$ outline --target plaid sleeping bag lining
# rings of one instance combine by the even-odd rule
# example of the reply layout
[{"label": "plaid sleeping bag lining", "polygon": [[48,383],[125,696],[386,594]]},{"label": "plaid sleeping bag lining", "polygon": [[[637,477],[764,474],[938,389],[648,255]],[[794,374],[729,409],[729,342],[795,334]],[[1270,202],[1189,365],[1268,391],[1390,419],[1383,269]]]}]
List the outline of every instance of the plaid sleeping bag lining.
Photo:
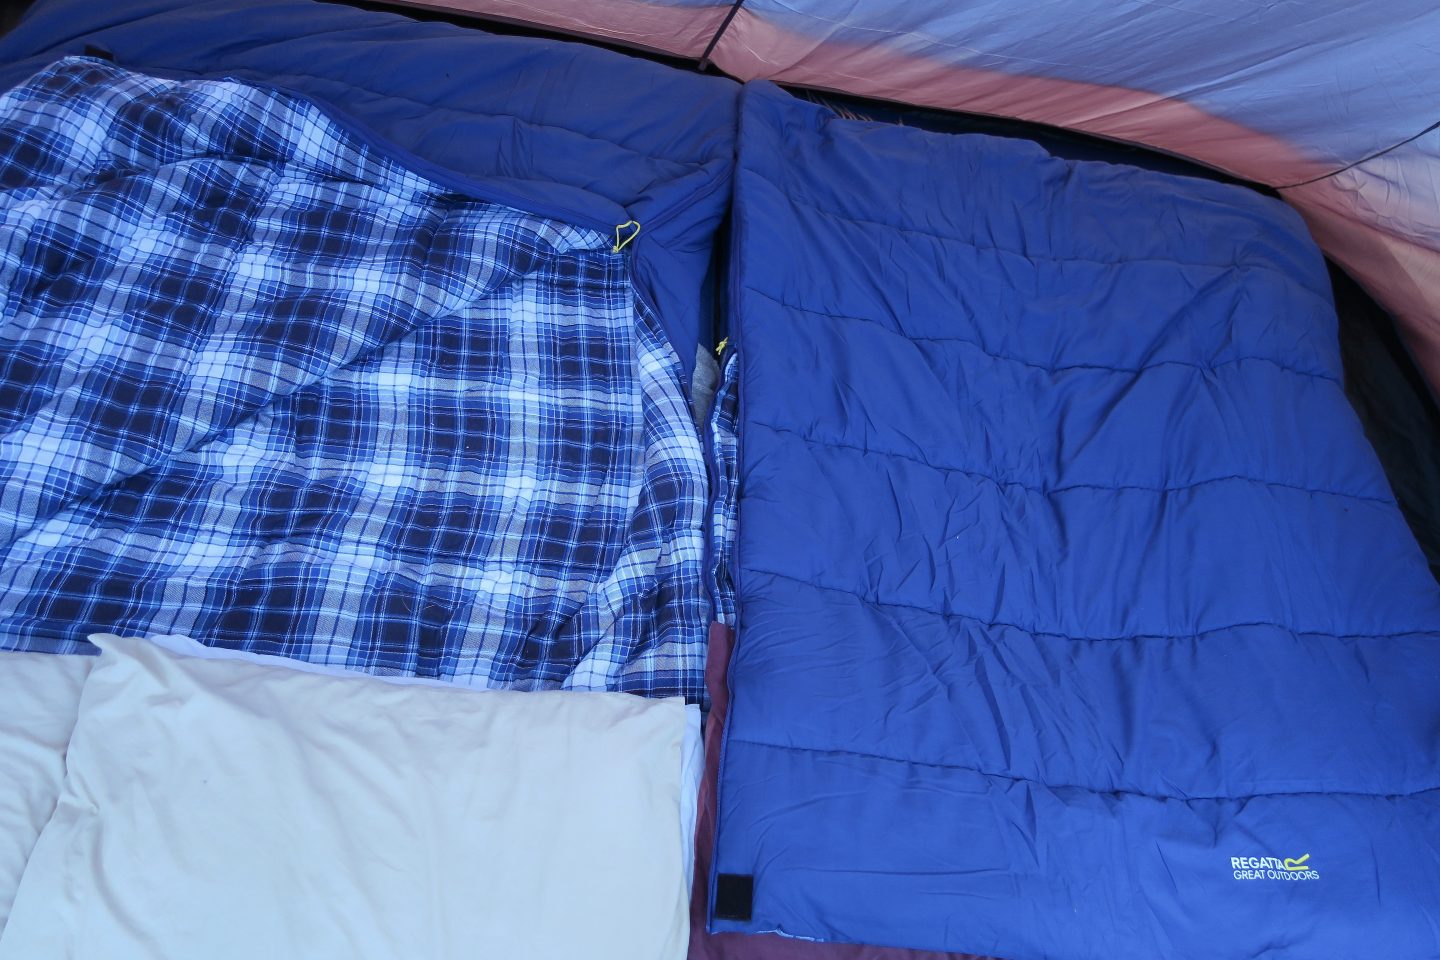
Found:
[{"label": "plaid sleeping bag lining", "polygon": [[88,633],[183,634],[210,643],[375,672],[429,676],[489,687],[613,689],[703,701],[706,490],[703,452],[683,394],[679,360],[630,284],[627,261],[602,234],[473,198],[427,181],[342,129],[309,102],[234,81],[159,79],[72,57],[0,98],[0,650],[90,652]]}]

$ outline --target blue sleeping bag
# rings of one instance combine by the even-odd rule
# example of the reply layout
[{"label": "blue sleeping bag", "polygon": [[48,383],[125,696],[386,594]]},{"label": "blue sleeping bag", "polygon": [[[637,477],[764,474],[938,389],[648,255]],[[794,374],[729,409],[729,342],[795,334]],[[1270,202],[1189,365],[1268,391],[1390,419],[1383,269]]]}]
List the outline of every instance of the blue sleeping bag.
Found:
[{"label": "blue sleeping bag", "polygon": [[740,372],[738,631],[722,765],[711,929],[980,953],[1020,960],[1440,957],[1440,596],[1342,390],[1335,318],[1323,263],[1298,217],[1280,202],[1229,185],[1052,157],[1033,144],[848,121],[761,84],[747,89],[742,109],[731,298]]}]

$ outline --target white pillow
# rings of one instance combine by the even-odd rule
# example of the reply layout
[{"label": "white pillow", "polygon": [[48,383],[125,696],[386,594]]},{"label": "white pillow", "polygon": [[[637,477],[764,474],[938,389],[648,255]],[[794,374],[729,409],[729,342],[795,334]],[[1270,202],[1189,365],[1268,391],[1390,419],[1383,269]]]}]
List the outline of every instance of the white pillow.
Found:
[{"label": "white pillow", "polygon": [[[696,704],[687,704],[681,763],[681,800],[680,823],[687,890],[693,887],[695,847],[695,831],[698,815],[698,799],[704,768],[704,752],[701,710]],[[240,659],[333,676],[354,676],[359,672],[339,666],[317,663],[235,649],[208,646],[184,635],[153,635],[148,640],[179,654],[212,659]],[[450,681],[401,675],[381,677],[386,682],[453,688],[456,684]],[[65,721],[66,740],[75,720],[78,698],[78,687],[74,699],[69,705],[69,713]],[[107,635],[101,634],[88,638],[101,643],[107,639]],[[51,810],[58,790],[58,781],[50,796]],[[34,827],[37,836],[43,820]],[[92,658],[75,658],[90,662]]]},{"label": "white pillow", "polygon": [[[695,832],[698,815],[698,797],[704,769],[704,754],[701,710],[696,704],[687,704],[681,763],[681,800],[680,823],[687,890],[693,887]],[[343,667],[220,647],[210,647],[184,635],[153,635],[149,640],[179,654],[214,659],[239,659],[334,676],[355,676],[358,672]],[[454,688],[452,681],[400,675],[381,677],[387,682]],[[78,687],[74,702],[70,702],[65,729],[67,742],[69,730],[73,727],[78,699]],[[51,810],[58,790],[58,780],[50,798]],[[108,636],[101,634],[89,638],[102,643]],[[37,836],[43,820],[34,827]]]},{"label": "white pillow", "polygon": [[65,751],[76,720],[82,686],[95,658],[86,656],[60,656],[48,654],[0,652],[0,932],[4,928],[22,873],[40,832],[53,813],[65,773]]},{"label": "white pillow", "polygon": [[353,960],[447,960],[451,958],[682,958],[688,929],[680,776],[686,713],[683,703],[601,693],[489,692],[314,673],[261,663],[183,656],[149,641],[97,636],[103,653],[85,684],[58,806],[30,856],[0,948],[2,960],[155,960],[159,958]]}]

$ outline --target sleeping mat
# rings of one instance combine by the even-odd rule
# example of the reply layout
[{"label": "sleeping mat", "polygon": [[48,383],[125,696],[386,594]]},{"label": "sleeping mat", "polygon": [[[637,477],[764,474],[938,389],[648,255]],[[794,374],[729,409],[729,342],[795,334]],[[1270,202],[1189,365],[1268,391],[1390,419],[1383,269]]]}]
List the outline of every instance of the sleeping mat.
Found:
[{"label": "sleeping mat", "polygon": [[1440,947],[1440,595],[1342,390],[1335,318],[1323,262],[1296,215],[1279,202],[1241,188],[1102,163],[1059,160],[1030,143],[849,121],[762,84],[747,88],[742,108],[731,296],[739,384],[738,540],[732,562],[738,616],[719,790],[710,929],[970,952],[1023,960],[1240,960],[1246,958],[1437,957]]}]

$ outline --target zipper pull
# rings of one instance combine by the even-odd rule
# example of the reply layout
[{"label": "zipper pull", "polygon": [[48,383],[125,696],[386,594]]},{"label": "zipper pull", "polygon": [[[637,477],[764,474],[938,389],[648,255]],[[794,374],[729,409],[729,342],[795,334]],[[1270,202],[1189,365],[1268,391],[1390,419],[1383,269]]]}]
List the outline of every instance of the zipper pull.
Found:
[{"label": "zipper pull", "polygon": [[[612,252],[619,253],[638,236],[641,230],[641,224],[637,221],[632,219],[615,227],[615,242]],[[634,230],[622,239],[622,231],[633,226]]]}]

